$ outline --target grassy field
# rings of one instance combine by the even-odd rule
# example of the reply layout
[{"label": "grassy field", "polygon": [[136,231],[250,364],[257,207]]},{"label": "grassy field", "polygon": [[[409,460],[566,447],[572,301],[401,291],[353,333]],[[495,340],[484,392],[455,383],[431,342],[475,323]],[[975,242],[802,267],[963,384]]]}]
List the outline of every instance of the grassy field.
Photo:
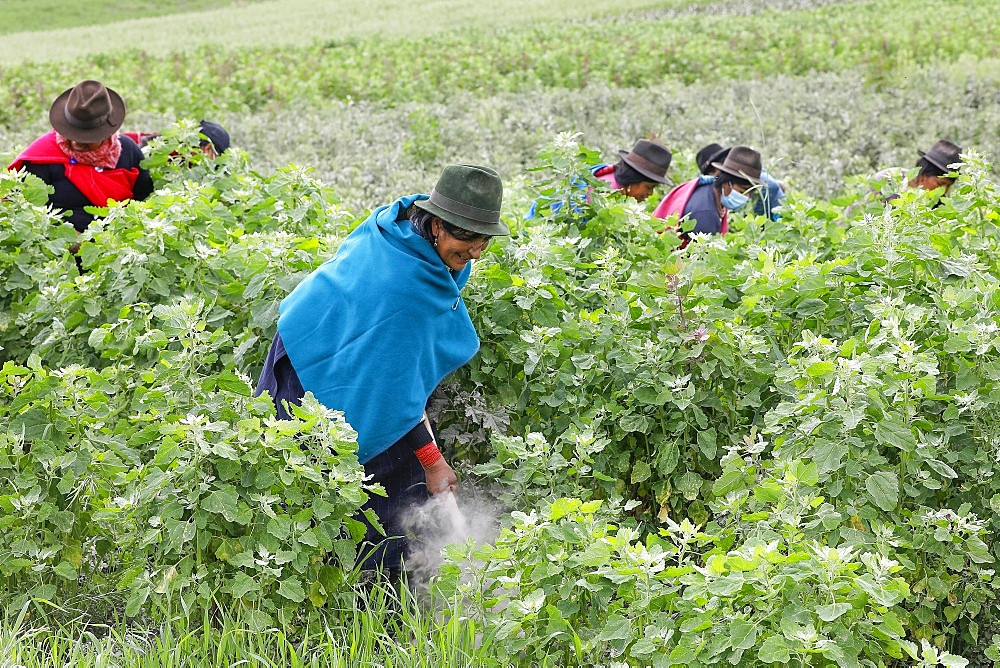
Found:
[{"label": "grassy field", "polygon": [[[688,377],[706,359],[688,348],[696,344],[672,319],[685,298],[708,311],[687,310],[691,324],[704,315],[712,346],[722,349],[720,331],[746,349],[725,348],[730,357],[710,360],[714,373],[755,382],[722,390],[695,378],[705,406],[732,399],[747,402],[746,424],[714,424],[718,436],[668,443],[678,449],[680,462],[664,463],[662,472],[625,468],[607,480],[628,482],[651,500],[651,479],[682,492],[705,517],[719,457],[729,442],[750,444],[744,427],[769,414],[768,405],[749,406],[781,385],[785,402],[803,401],[801,389],[827,380],[826,357],[846,359],[852,355],[812,335],[872,348],[866,383],[888,362],[875,354],[886,336],[853,323],[890,321],[897,300],[941,317],[941,330],[919,326],[907,334],[920,342],[920,355],[940,353],[942,387],[957,376],[962,394],[975,399],[974,364],[949,372],[953,352],[964,363],[963,338],[986,345],[998,298],[995,292],[995,196],[987,179],[966,186],[955,210],[950,203],[931,212],[916,196],[905,198],[898,221],[869,201],[870,223],[853,220],[843,210],[872,186],[857,180],[889,165],[909,167],[939,137],[951,138],[1000,165],[1000,16],[987,3],[959,0],[943,11],[931,0],[636,0],[626,6],[596,0],[252,0],[107,3],[3,1],[5,49],[0,53],[0,162],[13,156],[48,127],[47,108],[56,94],[85,77],[100,78],[124,95],[129,107],[126,130],[162,130],[179,119],[214,119],[230,129],[234,145],[243,151],[222,171],[200,165],[195,177],[177,175],[151,202],[122,209],[105,236],[85,245],[103,250],[76,283],[64,277],[63,240],[36,239],[48,230],[42,206],[23,206],[0,228],[0,266],[7,267],[0,298],[25,293],[16,310],[0,308],[0,332],[25,350],[44,340],[46,370],[91,356],[82,364],[117,364],[155,323],[136,315],[165,297],[203,300],[213,310],[206,323],[177,330],[205,334],[205,351],[213,350],[208,331],[232,318],[242,354],[262,354],[272,331],[278,293],[319,256],[333,252],[345,226],[361,212],[406,193],[428,192],[446,162],[474,162],[495,166],[505,180],[505,213],[514,227],[549,172],[532,171],[570,133],[610,162],[639,137],[658,137],[675,152],[670,177],[677,183],[694,175],[693,153],[706,143],[748,144],[761,150],[765,166],[789,191],[789,216],[757,229],[739,217],[725,240],[693,246],[685,261],[689,277],[675,266],[672,252],[654,241],[664,237],[641,226],[615,202],[606,236],[578,237],[572,224],[536,232],[526,227],[510,242],[495,245],[468,293],[486,353],[511,356],[535,346],[549,357],[534,369],[534,392],[588,368],[564,353],[604,354],[609,375],[622,374],[630,354],[637,368]],[[539,559],[536,572],[512,570],[483,582],[525,582],[543,576],[552,584],[551,605],[538,609],[528,600],[512,602],[510,623],[485,631],[465,609],[451,619],[372,587],[325,606],[322,620],[293,616],[264,624],[238,606],[231,590],[198,591],[199,598],[219,594],[224,600],[203,617],[163,608],[160,587],[147,588],[150,604],[131,597],[125,580],[90,583],[81,575],[90,563],[74,551],[71,564],[37,550],[36,595],[71,588],[57,609],[42,601],[4,611],[0,619],[0,666],[474,665],[481,646],[523,642],[511,658],[492,656],[494,665],[541,665],[546,643],[571,636],[554,611],[572,598],[556,591],[566,583],[583,582],[594,575],[593,563],[579,563],[579,573],[557,571],[553,556],[589,552],[578,544],[526,544],[521,559]],[[962,605],[983,605],[988,581],[960,552],[974,542],[956,539],[955,545],[892,518],[940,553],[922,552],[916,541],[886,553],[905,562],[912,592],[884,619],[887,632],[940,647],[982,650],[997,631],[996,615]],[[911,472],[882,441],[909,434],[912,414],[862,424],[857,430],[858,460],[872,465],[859,474],[831,463],[824,474],[844,476],[859,508],[837,505],[844,522],[834,529],[803,515],[788,524],[796,527],[788,545],[800,545],[781,572],[781,583],[800,581],[797,564],[821,557],[805,554],[799,530],[808,524],[822,550],[849,539],[869,544],[875,533],[857,530],[877,512],[893,513],[919,496],[935,511],[960,498],[954,477],[931,478],[926,489],[907,486]],[[188,382],[176,365],[155,363],[154,352],[143,348],[134,363],[151,363],[142,375],[124,365],[79,393],[100,408],[135,391],[152,405],[150,423],[171,423],[193,411],[168,392],[143,394],[147,376]],[[526,415],[596,411],[606,398],[574,389],[575,405],[554,394],[512,409],[533,371],[491,358],[474,390],[510,379],[512,399],[502,408]],[[692,638],[704,632],[751,646],[759,604],[772,599],[722,592],[733,617],[710,631],[690,620],[706,612],[699,602],[678,637]],[[857,591],[814,591],[814,605],[825,623],[857,614],[855,627],[843,627],[846,644],[886,611],[857,607],[849,615],[837,606],[875,600]],[[593,629],[583,624],[584,641],[613,643],[633,634],[663,646],[669,638],[644,630],[649,618],[628,631],[599,618],[602,605],[619,605],[635,592],[616,588],[597,604]],[[726,532],[768,532],[782,513],[724,511]],[[779,637],[804,598],[789,591],[758,626]],[[963,441],[938,442],[934,472],[971,468]],[[796,493],[781,503],[806,499],[794,488],[795,476],[812,479],[807,454],[792,470],[774,466],[774,493],[782,480]],[[11,497],[0,495],[4,532],[30,534],[33,515],[10,513]],[[98,409],[80,411],[96,438],[76,436],[91,449],[102,449],[107,428]],[[607,454],[642,431],[623,431],[622,414],[609,412]],[[981,513],[997,483],[972,480],[962,491]],[[933,422],[950,399],[943,388],[911,409]],[[171,546],[183,560],[196,547],[212,560],[226,561],[215,542]],[[673,452],[663,447],[674,421],[658,419],[652,453]],[[98,317],[120,313],[120,321],[104,339],[92,335]],[[610,412],[636,410],[627,377]],[[42,399],[77,371],[53,371],[49,384],[33,389]],[[532,453],[541,478],[567,464]],[[818,427],[789,420],[787,433],[805,439]],[[895,503],[880,483],[898,464]],[[873,385],[860,403],[891,396],[889,385]],[[567,300],[549,320],[530,306]],[[836,505],[839,493],[809,482],[809,490]],[[46,529],[53,551],[67,550],[58,530]],[[306,168],[326,189],[305,185],[306,177],[287,165]],[[214,379],[189,384],[191,392],[215,392]],[[866,287],[884,274],[884,300]],[[681,289],[664,287],[664,276],[692,281]],[[563,424],[518,425],[561,434]],[[751,503],[774,502],[746,484]],[[129,622],[121,616],[129,602],[143,613]],[[691,452],[709,465],[684,471]],[[782,663],[782,653],[761,654],[761,663]],[[635,540],[637,560],[655,541]],[[564,328],[565,345],[542,340]],[[137,521],[136,527],[159,526],[159,515]],[[497,477],[516,476],[520,467],[500,467]],[[179,458],[170,475],[194,470]],[[867,458],[872,451],[890,453],[882,464]],[[137,449],[151,447],[143,434],[134,435]],[[982,479],[995,456],[982,454]],[[885,401],[884,411],[892,417],[900,402]],[[979,357],[996,374],[992,352]],[[815,356],[797,372],[795,357]],[[642,313],[632,324],[614,314]],[[75,407],[76,391],[59,389]],[[82,519],[74,531],[98,529]],[[143,212],[159,217],[147,230]],[[994,401],[985,379],[981,395]],[[594,387],[605,387],[594,366]],[[586,480],[586,495],[601,487]],[[48,463],[36,475],[49,479]]]},{"label": "grassy field", "polygon": [[184,14],[222,8],[242,7],[262,0],[173,0],[166,2],[151,0],[120,0],[113,2],[68,2],[61,0],[5,0],[3,4],[3,21],[0,25],[0,34],[7,35],[19,33],[65,29],[76,30],[89,26],[105,26],[130,19],[158,17],[173,14]]},{"label": "grassy field", "polygon": [[[247,2],[205,2],[135,3],[135,11],[122,11],[123,20],[110,21],[110,11],[99,26],[80,10],[91,6],[85,2],[55,2],[67,16],[79,16],[80,24],[55,23],[54,29],[40,30],[38,17],[28,14],[14,25],[23,25],[28,32],[9,32],[4,38],[5,48],[0,56],[0,67],[22,62],[68,61],[94,54],[116,52],[124,47],[139,48],[154,55],[189,50],[204,45],[223,45],[234,49],[253,46],[300,47],[318,40],[345,39],[378,35],[380,39],[412,38],[469,27],[530,25],[539,21],[578,20],[608,14],[607,4],[598,0],[508,0],[489,4],[474,0],[444,0],[416,3],[403,0],[380,0],[375,6],[362,0],[278,0]],[[683,8],[706,4],[707,0],[637,0],[628,7],[633,11],[663,7]],[[161,9],[151,17],[141,12],[142,4],[154,4]],[[108,39],[109,31],[132,38]]]},{"label": "grassy field", "polygon": [[[398,12],[365,13],[346,3],[323,4],[317,16],[336,7],[365,24],[339,23],[320,45],[281,46],[280,40],[301,31],[282,30],[273,46],[259,47],[247,36],[229,41],[226,31],[208,35],[216,44],[192,54],[169,51],[189,45],[163,26],[164,45],[138,56],[115,54],[61,63],[26,63],[3,70],[9,86],[0,96],[0,157],[8,158],[47,127],[46,108],[56,93],[84,76],[99,76],[127,97],[132,128],[155,129],[180,118],[210,118],[224,122],[262,170],[293,163],[310,167],[354,208],[372,207],[396,192],[427,188],[441,160],[483,160],[513,176],[533,161],[537,149],[561,130],[583,132],[583,141],[610,156],[640,136],[659,135],[678,155],[677,169],[685,169],[685,158],[709,141],[750,144],[762,150],[767,164],[798,194],[826,198],[840,191],[846,179],[893,165],[912,165],[916,149],[948,136],[998,162],[1000,146],[996,136],[999,66],[994,41],[964,39],[974,31],[997,32],[1000,19],[987,6],[958,2],[932,23],[925,18],[935,5],[925,0],[880,2],[794,1],[750,3],[726,1],[649,3],[649,9],[608,17],[603,6],[554,1],[497,16],[497,8],[436,2]],[[218,11],[227,30],[267,15],[273,3]],[[310,10],[307,2],[282,2],[282,17]],[[180,14],[150,21],[186,21],[196,14]],[[469,30],[444,30],[452,21],[467,23]],[[405,35],[387,42],[371,33]]]}]

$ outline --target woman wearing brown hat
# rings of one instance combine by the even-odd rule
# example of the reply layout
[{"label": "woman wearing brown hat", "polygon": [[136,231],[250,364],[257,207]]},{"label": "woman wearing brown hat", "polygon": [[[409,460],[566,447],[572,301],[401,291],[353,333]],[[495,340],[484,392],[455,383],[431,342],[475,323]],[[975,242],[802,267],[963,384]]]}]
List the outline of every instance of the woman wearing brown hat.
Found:
[{"label": "woman wearing brown hat", "polygon": [[[917,170],[915,174],[912,169],[897,168],[887,168],[875,173],[874,180],[883,182],[884,186],[879,189],[882,201],[886,203],[897,199],[904,182],[908,188],[919,188],[930,191],[942,188],[946,195],[955,179],[952,175],[960,171],[962,147],[946,139],[940,139],[927,151],[917,151],[920,157],[916,164]],[[939,200],[934,206],[941,205]],[[885,197],[886,192],[892,193]]]},{"label": "woman wearing brown hat", "polygon": [[664,198],[654,211],[654,216],[662,219],[674,214],[683,221],[691,221],[694,225],[693,229],[679,234],[686,245],[692,233],[723,234],[728,232],[728,212],[740,209],[749,202],[748,192],[761,184],[761,154],[753,149],[742,145],[729,149],[722,161],[714,160],[709,163],[718,171],[713,179],[697,178],[677,186]]},{"label": "woman wearing brown hat", "polygon": [[[641,202],[647,200],[658,184],[673,185],[666,175],[671,163],[672,153],[668,148],[656,141],[639,139],[630,151],[619,150],[620,160],[614,164],[600,163],[589,168],[594,177],[609,184],[610,189]],[[551,213],[561,210],[562,200],[544,199],[534,202],[525,218],[532,219],[539,215],[539,207],[547,203]],[[580,182],[581,199],[586,199],[586,184]]]},{"label": "woman wearing brown hat", "polygon": [[358,433],[358,457],[373,481],[382,484],[389,496],[372,496],[365,505],[379,516],[389,540],[370,529],[367,540],[377,547],[364,566],[398,569],[406,548],[401,513],[432,495],[456,491],[457,476],[441,455],[424,410],[431,393],[445,376],[469,361],[479,349],[479,339],[460,294],[473,265],[495,236],[510,234],[500,217],[503,188],[499,176],[490,168],[472,165],[447,165],[431,193],[406,196],[376,210],[343,241],[335,256],[311,274],[281,304],[277,329],[256,392],[267,390],[275,401],[279,417],[288,418],[285,402],[296,405],[307,390],[329,408],[343,411],[345,419]]},{"label": "woman wearing brown hat", "polygon": [[126,112],[124,101],[117,93],[98,81],[86,80],[63,92],[52,104],[49,115],[53,130],[36,140],[12,162],[8,169],[25,169],[54,188],[48,202],[54,207],[63,210],[67,219],[81,233],[95,217],[84,209],[89,206],[107,207],[108,200],[123,201],[131,199],[143,200],[153,192],[153,183],[148,171],[139,166],[144,156],[134,141],[118,133]]},{"label": "woman wearing brown hat", "polygon": [[946,194],[955,180],[951,175],[959,171],[960,169],[962,147],[946,139],[940,139],[927,151],[916,151],[921,156],[916,165],[919,169],[918,173],[908,182],[909,187],[920,187],[926,190],[934,190],[938,188],[943,188]]}]

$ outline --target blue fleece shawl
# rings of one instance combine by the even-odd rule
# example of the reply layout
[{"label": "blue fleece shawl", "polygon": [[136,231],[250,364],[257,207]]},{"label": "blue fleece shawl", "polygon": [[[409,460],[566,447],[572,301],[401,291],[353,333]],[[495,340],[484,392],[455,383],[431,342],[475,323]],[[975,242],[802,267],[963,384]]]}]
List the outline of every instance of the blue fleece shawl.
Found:
[{"label": "blue fleece shawl", "polygon": [[306,278],[281,304],[278,329],[289,358],[305,390],[312,392],[324,405],[344,412],[345,418],[358,433],[359,459],[363,464],[390,447],[421,420],[427,399],[444,377],[475,356],[480,342],[459,292],[469,277],[471,261],[459,272],[450,271],[427,240],[419,235],[408,220],[399,220],[413,202],[429,197],[420,194],[404,197],[377,209],[346,238],[335,255]]}]

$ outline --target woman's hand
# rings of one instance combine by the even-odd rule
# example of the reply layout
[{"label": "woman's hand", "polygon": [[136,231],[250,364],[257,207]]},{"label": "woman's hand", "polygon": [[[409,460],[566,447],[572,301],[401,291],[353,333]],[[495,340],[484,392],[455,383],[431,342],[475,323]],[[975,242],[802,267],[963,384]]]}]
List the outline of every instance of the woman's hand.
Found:
[{"label": "woman's hand", "polygon": [[429,492],[432,496],[448,492],[457,493],[457,476],[452,468],[443,457],[424,469],[425,471],[426,483]]}]

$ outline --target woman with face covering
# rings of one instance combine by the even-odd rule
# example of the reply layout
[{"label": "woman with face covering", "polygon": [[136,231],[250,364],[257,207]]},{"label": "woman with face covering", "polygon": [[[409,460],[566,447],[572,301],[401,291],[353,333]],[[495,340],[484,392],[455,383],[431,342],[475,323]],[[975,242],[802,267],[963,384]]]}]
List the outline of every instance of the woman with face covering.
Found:
[{"label": "woman with face covering", "polygon": [[118,132],[127,112],[124,102],[118,93],[98,81],[86,80],[63,92],[51,105],[49,116],[53,130],[36,140],[12,162],[8,169],[22,169],[38,177],[54,189],[48,200],[54,208],[63,210],[66,218],[80,233],[86,229],[95,216],[84,209],[90,206],[107,207],[108,201],[143,200],[153,192],[153,183],[149,172],[139,166],[144,156],[133,140]]},{"label": "woman with face covering", "polygon": [[438,494],[457,491],[457,476],[442,456],[424,409],[432,392],[445,376],[469,361],[478,350],[479,340],[460,293],[473,267],[494,236],[510,234],[500,217],[503,187],[499,176],[490,168],[472,165],[447,165],[431,193],[405,196],[377,209],[345,239],[333,258],[314,271],[281,304],[277,329],[256,392],[267,390],[276,402],[279,418],[288,418],[285,402],[296,405],[307,390],[326,406],[340,411],[358,434],[358,456],[368,475],[385,488],[388,497],[371,496],[365,507],[373,510],[386,530],[386,539],[370,527],[363,552],[375,548],[362,567],[398,571],[407,549],[403,522],[406,509]]},{"label": "woman with face covering", "polygon": [[[763,168],[759,176],[763,187],[754,189],[753,213],[758,216],[763,216],[776,222],[780,217],[779,209],[783,206],[786,196],[783,184],[769,175]],[[724,161],[730,149],[723,147],[716,143],[712,143],[700,149],[696,155],[696,161],[703,180],[707,180],[717,174],[719,170],[711,163]]]},{"label": "woman with face covering", "polygon": [[679,233],[685,245],[693,233],[724,234],[728,232],[728,212],[738,210],[749,202],[749,191],[761,184],[761,154],[754,149],[743,146],[736,146],[729,150],[722,161],[711,161],[710,165],[718,171],[713,178],[702,176],[677,186],[664,198],[654,211],[653,215],[660,218],[676,215],[682,220],[692,221],[695,225],[691,231]]}]

